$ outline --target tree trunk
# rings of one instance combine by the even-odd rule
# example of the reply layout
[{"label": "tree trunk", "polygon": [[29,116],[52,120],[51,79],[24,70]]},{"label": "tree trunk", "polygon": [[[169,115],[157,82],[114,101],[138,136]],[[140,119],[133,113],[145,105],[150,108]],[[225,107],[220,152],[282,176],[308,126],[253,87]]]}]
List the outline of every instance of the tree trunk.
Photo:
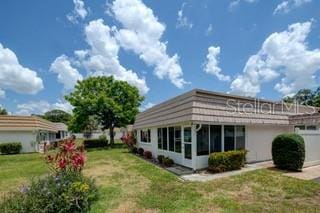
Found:
[{"label": "tree trunk", "polygon": [[110,145],[113,146],[114,144],[114,127],[113,126],[109,128],[110,136]]}]

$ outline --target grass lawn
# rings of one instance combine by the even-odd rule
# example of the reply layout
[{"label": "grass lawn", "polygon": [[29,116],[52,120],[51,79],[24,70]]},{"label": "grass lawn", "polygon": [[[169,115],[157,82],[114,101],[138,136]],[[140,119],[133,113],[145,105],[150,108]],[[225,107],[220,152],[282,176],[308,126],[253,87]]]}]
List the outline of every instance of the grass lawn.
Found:
[{"label": "grass lawn", "polygon": [[[310,181],[304,181],[284,176],[278,172],[265,169],[249,172],[242,175],[212,181],[205,183],[199,183],[183,182],[174,175],[147,162],[133,155],[128,153],[126,149],[117,148],[106,150],[92,150],[88,152],[88,160],[84,174],[94,177],[100,190],[100,200],[93,205],[92,212],[214,212],[218,211],[227,212],[315,212],[320,210],[320,184]],[[21,155],[0,156],[0,194],[17,188],[34,176],[39,176],[47,172],[46,166],[42,160],[43,156],[39,154],[25,154]]]}]

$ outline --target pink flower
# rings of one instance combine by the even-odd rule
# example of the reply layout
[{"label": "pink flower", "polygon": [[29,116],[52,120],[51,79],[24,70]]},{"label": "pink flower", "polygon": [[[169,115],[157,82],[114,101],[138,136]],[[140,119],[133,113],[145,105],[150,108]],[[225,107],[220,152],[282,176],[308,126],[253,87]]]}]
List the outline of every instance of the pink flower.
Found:
[{"label": "pink flower", "polygon": [[58,167],[61,169],[65,169],[67,164],[67,161],[64,159],[60,159],[58,163]]}]

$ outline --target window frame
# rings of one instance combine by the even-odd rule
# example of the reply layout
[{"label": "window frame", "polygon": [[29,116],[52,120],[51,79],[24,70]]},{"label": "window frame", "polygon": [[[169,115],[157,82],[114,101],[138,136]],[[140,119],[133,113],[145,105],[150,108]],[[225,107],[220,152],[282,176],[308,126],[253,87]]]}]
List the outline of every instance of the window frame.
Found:
[{"label": "window frame", "polygon": [[[151,142],[151,129],[141,129],[140,132],[140,141],[141,143],[150,144]],[[144,140],[145,138],[146,140],[146,141]],[[146,138],[145,136],[146,133]],[[144,138],[143,136],[144,134]]]}]

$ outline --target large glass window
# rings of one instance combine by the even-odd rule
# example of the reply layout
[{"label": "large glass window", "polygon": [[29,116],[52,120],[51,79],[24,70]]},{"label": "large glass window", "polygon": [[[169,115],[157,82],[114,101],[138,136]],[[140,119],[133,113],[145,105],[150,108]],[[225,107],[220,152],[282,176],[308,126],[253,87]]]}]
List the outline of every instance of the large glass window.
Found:
[{"label": "large glass window", "polygon": [[191,145],[192,140],[191,131],[191,127],[184,127],[184,155],[186,159],[192,159],[192,143]]},{"label": "large glass window", "polygon": [[167,149],[167,128],[158,128],[158,149],[168,150]]},{"label": "large glass window", "polygon": [[215,152],[221,152],[222,150],[222,146],[221,148],[222,143],[221,130],[221,126],[219,125],[211,125],[210,128],[210,153]]},{"label": "large glass window", "polygon": [[241,149],[245,149],[245,127],[243,126],[236,126],[236,148],[237,150]]},{"label": "large glass window", "polygon": [[234,150],[235,148],[235,127],[233,126],[224,126],[224,151]]},{"label": "large glass window", "polygon": [[149,129],[145,130],[141,130],[140,133],[140,141],[146,143],[150,143],[151,141],[151,136],[150,138],[151,133],[151,130]]},{"label": "large glass window", "polygon": [[209,153],[209,125],[202,125],[201,129],[197,131],[197,155],[199,156],[204,155],[208,155]]},{"label": "large glass window", "polygon": [[162,129],[160,128],[159,127],[157,131],[158,135],[158,149],[162,149]]},{"label": "large glass window", "polygon": [[169,130],[169,151],[174,151],[174,127],[170,127],[168,128]]},{"label": "large glass window", "polygon": [[168,143],[167,132],[167,128],[162,128],[162,137],[163,149],[166,150],[168,149],[168,144],[167,141]]},{"label": "large glass window", "polygon": [[174,138],[175,144],[175,152],[180,153],[181,153],[181,127],[175,127],[174,130],[174,134],[175,140]]}]

